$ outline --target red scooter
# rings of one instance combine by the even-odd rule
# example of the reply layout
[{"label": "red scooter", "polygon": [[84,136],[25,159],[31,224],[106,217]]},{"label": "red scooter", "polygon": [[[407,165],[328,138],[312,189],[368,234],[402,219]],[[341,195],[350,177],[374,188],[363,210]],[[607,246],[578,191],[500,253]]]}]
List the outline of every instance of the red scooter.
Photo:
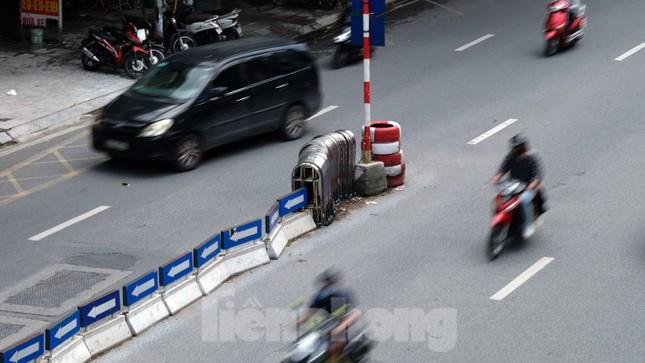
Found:
[{"label": "red scooter", "polygon": [[107,65],[117,67],[123,67],[128,76],[135,79],[141,76],[153,65],[164,58],[163,50],[150,46],[148,39],[143,39],[148,46],[144,45],[141,38],[144,37],[143,32],[140,36],[136,27],[133,23],[127,22],[123,30],[121,30],[111,27],[105,27],[99,30],[93,29],[88,29],[88,36],[81,44],[81,61],[84,68],[92,71],[96,70],[103,65]]},{"label": "red scooter", "polygon": [[[500,255],[507,244],[514,240],[523,240],[522,232],[523,220],[519,210],[520,204],[519,198],[528,186],[524,183],[518,180],[508,179],[497,184],[499,191],[494,201],[494,214],[491,226],[492,227],[489,242],[489,256],[492,261]],[[534,215],[536,219],[543,213],[542,209],[538,205],[539,196],[536,196],[533,203],[534,207]]]},{"label": "red scooter", "polygon": [[586,5],[580,3],[573,6],[566,0],[557,0],[551,2],[547,7],[549,13],[547,17],[544,31],[546,43],[544,52],[546,56],[550,56],[556,53],[560,49],[565,47],[572,46],[583,37],[585,28],[587,24],[586,11]]}]

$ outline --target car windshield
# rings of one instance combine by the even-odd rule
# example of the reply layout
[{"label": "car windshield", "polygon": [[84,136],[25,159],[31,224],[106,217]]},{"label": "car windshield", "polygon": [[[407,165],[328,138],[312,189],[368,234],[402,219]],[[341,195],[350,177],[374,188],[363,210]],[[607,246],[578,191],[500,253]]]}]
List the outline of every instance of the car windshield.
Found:
[{"label": "car windshield", "polygon": [[195,97],[209,80],[213,73],[214,67],[202,65],[190,66],[183,64],[172,64],[167,61],[159,64],[132,86],[131,91],[137,94],[148,96],[165,98],[178,101],[183,101]]}]

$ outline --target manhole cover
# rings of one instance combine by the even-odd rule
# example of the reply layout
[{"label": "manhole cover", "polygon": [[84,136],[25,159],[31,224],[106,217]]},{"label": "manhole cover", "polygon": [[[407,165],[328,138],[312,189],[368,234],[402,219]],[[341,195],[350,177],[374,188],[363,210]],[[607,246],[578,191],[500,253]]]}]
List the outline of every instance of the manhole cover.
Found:
[{"label": "manhole cover", "polygon": [[3,350],[17,343],[35,333],[45,328],[49,323],[39,320],[35,320],[4,315],[0,315],[0,350]]},{"label": "manhole cover", "polygon": [[12,288],[0,293],[0,310],[48,316],[59,316],[69,309],[80,304],[109,287],[128,275],[130,271],[88,267],[64,264],[66,265],[53,265],[28,278]]}]

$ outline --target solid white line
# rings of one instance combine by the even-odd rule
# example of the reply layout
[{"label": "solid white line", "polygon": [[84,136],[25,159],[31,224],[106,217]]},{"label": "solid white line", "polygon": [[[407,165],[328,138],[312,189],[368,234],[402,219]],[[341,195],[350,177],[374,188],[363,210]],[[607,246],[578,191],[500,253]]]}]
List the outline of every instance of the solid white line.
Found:
[{"label": "solid white line", "polygon": [[642,43],[629,50],[615,59],[615,61],[622,61],[627,58],[641,50],[645,48],[645,43]]},{"label": "solid white line", "polygon": [[533,276],[547,265],[554,260],[554,258],[548,257],[543,257],[504,287],[495,294],[489,298],[498,301],[502,300],[511,293],[523,284]]},{"label": "solid white line", "polygon": [[484,133],[468,142],[467,144],[472,145],[476,145],[481,142],[505,128],[519,120],[517,119],[512,118],[504,122]]},{"label": "solid white line", "polygon": [[307,121],[311,120],[324,114],[334,110],[338,108],[340,106],[333,105],[324,108],[315,114],[311,116],[307,119]]},{"label": "solid white line", "polygon": [[82,221],[89,218],[110,208],[110,206],[100,206],[81,215],[71,219],[56,226],[34,236],[28,239],[34,241],[39,241],[72,225]]},{"label": "solid white line", "polygon": [[457,52],[460,52],[465,50],[486,40],[490,38],[494,37],[494,34],[488,34],[479,38],[460,47],[454,50]]}]

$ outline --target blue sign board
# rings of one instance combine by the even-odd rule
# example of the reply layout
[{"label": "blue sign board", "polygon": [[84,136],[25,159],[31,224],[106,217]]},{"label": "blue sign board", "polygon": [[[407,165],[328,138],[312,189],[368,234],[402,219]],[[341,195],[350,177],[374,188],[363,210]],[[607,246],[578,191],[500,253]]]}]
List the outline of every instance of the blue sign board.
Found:
[{"label": "blue sign board", "polygon": [[79,308],[80,312],[81,327],[86,327],[93,323],[113,314],[119,311],[121,307],[120,300],[120,295],[118,290],[115,290]]},{"label": "blue sign board", "polygon": [[59,346],[80,331],[80,312],[77,310],[72,313],[45,331],[45,346],[47,350],[51,351]]},{"label": "blue sign board", "polygon": [[[385,46],[385,25],[383,16],[370,15],[370,46]],[[351,34],[352,44],[359,46],[362,46],[363,42],[363,15],[352,15],[351,24]]]},{"label": "blue sign board", "polygon": [[210,261],[214,259],[221,251],[221,235],[222,234],[218,233],[210,238],[210,239],[194,249],[193,253],[194,257],[194,265],[196,268],[200,268]]},{"label": "blue sign board", "polygon": [[238,246],[242,244],[257,240],[262,237],[262,220],[260,219],[255,220],[233,228],[233,229],[222,231],[222,248],[227,249]]},{"label": "blue sign board", "polygon": [[297,211],[303,208],[307,205],[307,189],[303,187],[283,197],[278,199],[279,211],[280,218],[284,216]]},{"label": "blue sign board", "polygon": [[185,276],[189,274],[193,271],[193,252],[188,252],[165,265],[160,267],[159,268],[159,281],[161,286],[165,286],[169,285]]},{"label": "blue sign board", "polygon": [[152,271],[133,281],[127,285],[123,286],[123,306],[131,306],[143,299],[151,295],[158,290],[158,278],[157,271]]},{"label": "blue sign board", "polygon": [[39,334],[28,339],[3,352],[0,352],[0,362],[5,363],[22,363],[31,362],[42,356],[44,353],[44,334]]},{"label": "blue sign board", "polygon": [[[386,4],[386,0],[369,0],[369,12],[372,14],[381,14],[385,12]],[[352,0],[352,12],[355,16],[363,13],[363,8],[364,0]]]},{"label": "blue sign board", "polygon": [[275,228],[279,221],[279,212],[278,203],[276,202],[267,213],[265,216],[265,224],[266,234],[269,235]]}]

